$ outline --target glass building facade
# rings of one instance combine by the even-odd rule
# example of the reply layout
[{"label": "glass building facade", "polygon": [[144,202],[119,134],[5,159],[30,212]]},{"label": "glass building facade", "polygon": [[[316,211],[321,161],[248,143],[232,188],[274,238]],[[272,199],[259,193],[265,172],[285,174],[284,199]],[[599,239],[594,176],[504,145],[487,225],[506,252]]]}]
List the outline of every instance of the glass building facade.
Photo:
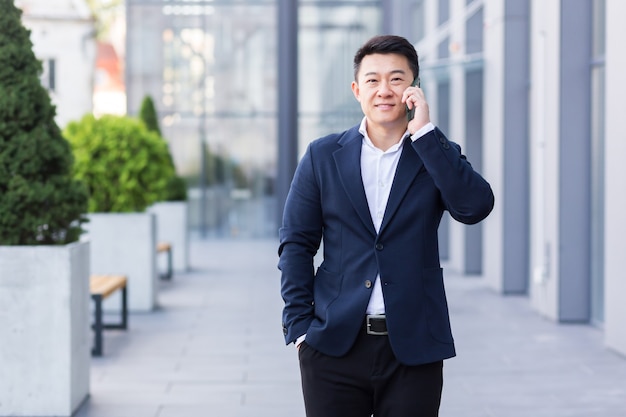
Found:
[{"label": "glass building facade", "polygon": [[[164,137],[169,141],[178,172],[188,180],[190,191],[190,227],[204,236],[239,236],[252,237],[275,236],[278,228],[274,188],[277,172],[277,92],[280,82],[277,72],[277,50],[278,2],[265,0],[223,1],[150,0],[126,0],[127,31],[126,74],[128,114],[137,114],[144,95],[152,96],[156,104]],[[332,131],[342,130],[358,122],[362,115],[350,89],[353,54],[364,40],[381,31],[383,15],[379,1],[300,1],[298,13],[298,53],[299,107],[298,149],[303,150],[309,141]]]}]

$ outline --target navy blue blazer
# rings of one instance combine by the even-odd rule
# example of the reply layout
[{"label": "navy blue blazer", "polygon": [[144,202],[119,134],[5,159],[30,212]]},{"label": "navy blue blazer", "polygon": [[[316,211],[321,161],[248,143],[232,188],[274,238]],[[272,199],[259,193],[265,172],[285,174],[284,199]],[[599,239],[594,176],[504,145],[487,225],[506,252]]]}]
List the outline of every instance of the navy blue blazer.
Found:
[{"label": "navy blue blazer", "polygon": [[[328,355],[341,357],[351,348],[364,321],[365,313],[373,287],[371,283],[380,274],[385,305],[390,344],[398,360],[408,366],[437,361],[455,356],[439,255],[437,230],[444,210],[448,210],[453,218],[465,224],[474,224],[485,218],[493,208],[494,197],[490,186],[469,164],[457,144],[449,141],[438,128],[415,141],[405,140],[380,230],[376,233],[370,214],[360,171],[362,137],[356,126],[342,133],[326,136],[311,143],[298,165],[286,200],[280,236],[278,267],[281,271],[281,293],[285,304],[283,312],[283,329],[287,345],[306,332],[306,344]],[[313,260],[323,238],[323,262],[315,272]]]}]

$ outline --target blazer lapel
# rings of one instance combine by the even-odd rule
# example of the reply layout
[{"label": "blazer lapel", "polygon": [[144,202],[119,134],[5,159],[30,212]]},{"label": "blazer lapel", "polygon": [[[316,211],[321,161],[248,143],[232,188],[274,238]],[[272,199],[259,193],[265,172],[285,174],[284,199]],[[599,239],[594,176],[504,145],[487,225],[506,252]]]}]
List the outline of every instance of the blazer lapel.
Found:
[{"label": "blazer lapel", "polygon": [[361,175],[360,163],[362,141],[362,137],[357,128],[354,128],[349,131],[339,140],[339,144],[344,145],[340,149],[334,152],[333,155],[339,175],[339,179],[346,193],[358,216],[371,234],[376,236],[376,233],[369,210]]},{"label": "blazer lapel", "polygon": [[411,139],[408,136],[404,141],[402,153],[397,167],[392,186],[385,211],[384,217],[379,231],[379,235],[381,234],[400,206],[403,199],[418,173],[423,167],[423,162],[416,152],[413,148]]}]

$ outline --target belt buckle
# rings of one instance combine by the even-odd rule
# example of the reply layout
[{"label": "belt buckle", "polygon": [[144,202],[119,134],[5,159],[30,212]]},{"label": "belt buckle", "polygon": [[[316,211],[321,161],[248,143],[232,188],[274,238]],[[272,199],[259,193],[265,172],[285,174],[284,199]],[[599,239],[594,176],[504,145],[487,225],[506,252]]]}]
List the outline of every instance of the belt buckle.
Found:
[{"label": "belt buckle", "polygon": [[388,335],[388,331],[376,331],[371,329],[371,324],[370,320],[373,319],[379,319],[386,320],[386,316],[384,315],[367,315],[366,318],[366,330],[367,334],[372,335],[382,336],[383,335]]}]

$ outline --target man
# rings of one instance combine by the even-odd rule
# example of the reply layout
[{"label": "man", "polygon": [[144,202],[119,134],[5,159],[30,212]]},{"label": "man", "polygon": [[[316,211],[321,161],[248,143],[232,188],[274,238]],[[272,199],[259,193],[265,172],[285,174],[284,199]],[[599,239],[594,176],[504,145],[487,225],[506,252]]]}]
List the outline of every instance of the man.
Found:
[{"label": "man", "polygon": [[[455,356],[438,250],[437,231],[444,209],[456,220],[466,224],[474,224],[485,218],[493,208],[494,198],[490,186],[470,165],[455,144],[430,122],[428,105],[418,82],[419,70],[417,52],[406,39],[395,36],[377,36],[365,43],[354,56],[355,79],[351,88],[365,115],[361,124],[342,133],[329,135],[311,143],[296,170],[285,205],[279,248],[282,294],[284,300],[283,329],[287,344],[295,343],[298,348],[306,412],[309,417],[437,417],[441,398],[443,360]],[[323,238],[323,263],[314,272],[313,260]],[[412,119],[407,122],[407,110],[415,110]]]}]

